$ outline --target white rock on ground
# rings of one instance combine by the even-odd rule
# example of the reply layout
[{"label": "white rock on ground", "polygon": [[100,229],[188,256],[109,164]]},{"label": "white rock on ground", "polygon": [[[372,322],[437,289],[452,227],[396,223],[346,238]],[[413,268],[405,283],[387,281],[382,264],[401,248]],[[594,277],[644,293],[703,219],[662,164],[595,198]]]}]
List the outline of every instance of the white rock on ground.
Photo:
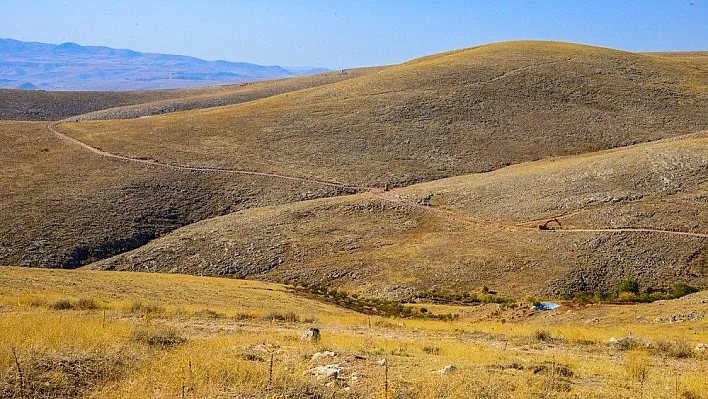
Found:
[{"label": "white rock on ground", "polygon": [[454,373],[458,371],[458,369],[456,366],[452,365],[449,365],[439,370],[433,371],[433,373],[438,374],[450,374]]},{"label": "white rock on ground", "polygon": [[335,352],[331,351],[324,351],[322,352],[318,352],[312,355],[311,360],[317,360],[321,359],[328,358],[336,357],[337,355]]},{"label": "white rock on ground", "polygon": [[315,375],[318,379],[323,378],[338,378],[342,376],[344,372],[344,368],[337,364],[333,364],[331,365],[319,366],[311,369],[306,372],[313,375]]}]

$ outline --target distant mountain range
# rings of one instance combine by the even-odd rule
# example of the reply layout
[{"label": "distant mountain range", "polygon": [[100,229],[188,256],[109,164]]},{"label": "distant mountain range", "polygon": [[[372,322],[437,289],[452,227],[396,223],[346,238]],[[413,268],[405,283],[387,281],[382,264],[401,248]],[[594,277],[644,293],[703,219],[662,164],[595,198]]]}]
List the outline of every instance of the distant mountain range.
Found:
[{"label": "distant mountain range", "polygon": [[136,90],[182,88],[281,78],[325,72],[325,68],[266,66],[241,62],[209,61],[187,56],[148,53],[98,46],[83,46],[73,43],[65,43],[57,45],[0,38],[0,88],[59,90]]}]

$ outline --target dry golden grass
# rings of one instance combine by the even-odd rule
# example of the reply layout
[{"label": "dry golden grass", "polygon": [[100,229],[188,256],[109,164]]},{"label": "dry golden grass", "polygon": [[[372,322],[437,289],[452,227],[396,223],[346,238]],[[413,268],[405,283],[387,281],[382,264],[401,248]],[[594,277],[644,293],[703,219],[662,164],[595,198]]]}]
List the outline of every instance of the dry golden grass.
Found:
[{"label": "dry golden grass", "polygon": [[[0,398],[19,397],[19,381],[12,351],[16,352],[24,378],[24,397],[166,398],[197,397],[204,398],[259,397],[384,398],[388,367],[388,398],[537,397],[570,398],[624,398],[628,397],[673,398],[688,394],[699,398],[708,388],[708,357],[696,351],[689,357],[674,357],[655,349],[625,352],[602,343],[610,337],[631,333],[654,342],[684,340],[690,345],[708,341],[708,318],[671,324],[627,318],[623,312],[642,315],[688,312],[707,298],[705,291],[676,301],[619,307],[603,306],[541,313],[512,322],[500,322],[518,309],[505,309],[491,317],[498,304],[467,308],[460,319],[449,322],[423,320],[371,318],[290,295],[282,286],[257,282],[159,274],[45,270],[4,268],[0,276],[0,321],[4,338],[0,342]],[[261,314],[286,308],[315,316],[323,338],[318,343],[301,342],[300,335],[310,324],[242,320],[205,317],[197,309],[248,309]],[[101,304],[102,310],[51,310],[37,301],[51,302],[55,298],[73,298],[85,296]],[[345,369],[341,379],[318,379],[306,371],[323,364],[339,364]],[[164,312],[141,316],[124,309],[126,297],[165,308]],[[141,337],[147,334],[158,339],[173,336],[180,338],[171,346],[153,345]],[[335,351],[336,357],[311,361],[312,354],[325,350]],[[602,317],[602,321],[590,325],[576,321],[576,317]],[[432,372],[453,364],[458,371],[440,375]],[[548,330],[551,338],[535,339],[538,330]],[[430,305],[440,311],[454,308]],[[196,310],[192,314],[177,308]],[[379,362],[386,358],[387,367]]]}]

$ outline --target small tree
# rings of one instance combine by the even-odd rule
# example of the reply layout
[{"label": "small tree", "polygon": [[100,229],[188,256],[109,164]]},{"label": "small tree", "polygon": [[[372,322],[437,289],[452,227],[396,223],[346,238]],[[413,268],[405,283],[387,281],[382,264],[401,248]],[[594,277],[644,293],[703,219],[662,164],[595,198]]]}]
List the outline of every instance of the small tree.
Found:
[{"label": "small tree", "polygon": [[636,280],[629,279],[625,279],[618,285],[617,290],[616,289],[618,295],[619,295],[626,292],[636,294],[638,294],[640,289],[639,284]]}]

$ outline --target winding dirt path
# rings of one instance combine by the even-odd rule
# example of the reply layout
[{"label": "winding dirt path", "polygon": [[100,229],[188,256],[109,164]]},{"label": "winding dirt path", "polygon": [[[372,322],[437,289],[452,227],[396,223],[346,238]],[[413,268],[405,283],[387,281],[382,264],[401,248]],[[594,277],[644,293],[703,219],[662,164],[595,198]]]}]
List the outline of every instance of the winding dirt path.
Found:
[{"label": "winding dirt path", "polygon": [[[544,233],[655,233],[689,237],[708,238],[708,234],[644,228],[564,229],[556,229],[541,231],[536,228],[517,224],[515,225],[475,218],[471,215],[462,212],[432,207],[412,201],[376,187],[352,186],[341,183],[309,178],[295,177],[271,173],[210,167],[201,167],[169,164],[156,161],[129,157],[104,151],[66,135],[56,130],[57,122],[45,124],[47,131],[61,140],[80,147],[90,152],[100,156],[117,160],[173,170],[203,173],[219,173],[236,174],[280,179],[320,185],[359,192],[364,192],[382,201],[403,205],[426,212],[431,212],[439,215],[448,220],[460,221],[477,225],[494,226],[501,229],[514,230],[538,231]],[[569,214],[559,216],[568,216]]]},{"label": "winding dirt path", "polygon": [[426,212],[434,213],[441,216],[446,219],[456,221],[460,221],[477,225],[492,226],[502,229],[513,230],[537,231],[544,234],[553,233],[653,233],[692,237],[703,238],[708,238],[708,234],[703,233],[687,232],[668,230],[644,228],[613,228],[591,229],[565,229],[561,228],[541,231],[535,226],[513,225],[500,222],[481,219],[477,218],[465,213],[448,209],[443,209],[424,205],[399,196],[389,192],[385,192],[380,190],[371,190],[367,193],[378,199],[392,203],[403,205]]},{"label": "winding dirt path", "polygon": [[357,191],[356,192],[373,190],[371,187],[353,186],[341,183],[316,179],[281,175],[280,174],[213,167],[203,167],[169,164],[151,160],[135,158],[125,156],[104,151],[62,133],[56,130],[57,122],[45,124],[46,130],[61,140],[71,144],[79,146],[88,151],[97,155],[108,158],[145,165],[179,171],[197,172],[206,173],[221,173],[245,175],[256,176],[288,180],[321,185],[325,186]]}]

